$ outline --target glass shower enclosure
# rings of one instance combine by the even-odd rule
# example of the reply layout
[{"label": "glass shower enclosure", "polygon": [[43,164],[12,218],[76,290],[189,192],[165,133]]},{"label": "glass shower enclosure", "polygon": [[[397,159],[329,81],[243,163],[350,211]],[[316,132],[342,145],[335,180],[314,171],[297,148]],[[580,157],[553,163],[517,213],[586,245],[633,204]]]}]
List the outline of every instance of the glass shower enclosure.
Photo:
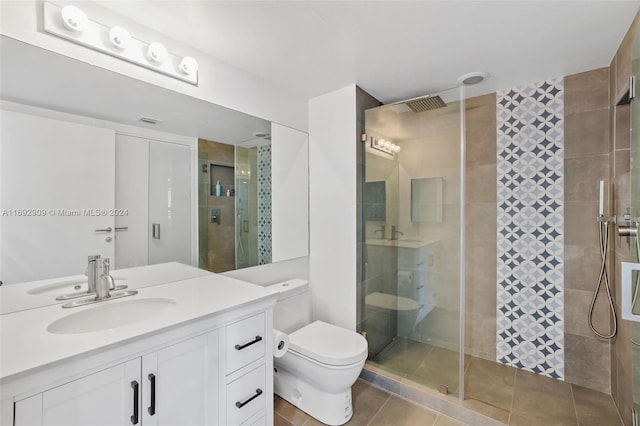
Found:
[{"label": "glass shower enclosure", "polygon": [[400,378],[413,381],[452,395],[463,397],[464,356],[463,352],[464,274],[463,250],[464,246],[464,106],[462,88],[456,88],[424,97],[371,109],[365,111],[365,133],[362,137],[363,160],[362,213],[359,222],[362,231],[360,272],[361,279],[358,294],[358,330],[366,336],[369,346],[369,364]]},{"label": "glass shower enclosure", "polygon": [[[632,62],[632,74],[635,81],[635,96],[631,101],[631,132],[630,145],[629,202],[629,212],[632,220],[631,225],[635,224],[636,230],[640,221],[640,91],[636,88],[640,81],[640,24],[635,27],[635,35],[632,46],[631,58]],[[640,420],[640,322],[631,322],[631,345],[632,396],[634,419],[635,426]],[[631,295],[626,295],[632,297],[632,313],[640,316],[640,303],[638,303],[638,296],[640,292],[640,276],[635,271],[632,280],[633,286]],[[630,239],[630,261],[640,263],[640,256],[638,240],[639,236]]]}]

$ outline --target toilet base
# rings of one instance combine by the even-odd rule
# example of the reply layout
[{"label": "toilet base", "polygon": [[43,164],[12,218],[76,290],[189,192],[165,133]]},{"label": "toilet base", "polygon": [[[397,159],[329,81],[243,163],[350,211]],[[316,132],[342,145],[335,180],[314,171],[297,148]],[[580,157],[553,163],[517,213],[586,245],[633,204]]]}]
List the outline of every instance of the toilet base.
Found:
[{"label": "toilet base", "polygon": [[330,393],[324,392],[311,386],[306,382],[296,377],[281,367],[277,367],[277,372],[274,373],[274,392],[282,398],[311,416],[324,423],[330,425],[341,425],[349,421],[353,414],[351,392],[350,386],[344,391],[336,393]]}]

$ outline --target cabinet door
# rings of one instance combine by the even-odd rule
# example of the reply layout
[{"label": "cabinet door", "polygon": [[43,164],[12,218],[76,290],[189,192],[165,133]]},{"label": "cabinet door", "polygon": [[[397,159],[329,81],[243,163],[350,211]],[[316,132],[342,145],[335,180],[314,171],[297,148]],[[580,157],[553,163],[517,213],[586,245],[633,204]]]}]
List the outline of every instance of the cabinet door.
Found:
[{"label": "cabinet door", "polygon": [[157,425],[161,426],[190,425],[213,425],[218,423],[218,339],[217,330],[208,334],[188,340],[143,357],[143,378],[144,386],[142,410],[144,426]]},{"label": "cabinet door", "polygon": [[190,148],[180,145],[151,141],[149,149],[149,227],[150,231],[149,248],[149,263],[153,264],[174,261],[191,265],[191,243]]},{"label": "cabinet door", "polygon": [[110,130],[2,110],[1,115],[0,138],[2,155],[0,159],[0,208],[11,213],[0,216],[2,235],[0,247],[1,280],[6,284],[81,274],[86,270],[87,255],[98,254],[112,259],[114,253],[113,234],[103,230],[114,227],[114,220],[108,211],[114,207],[114,132]]},{"label": "cabinet door", "polygon": [[117,211],[126,210],[127,214],[115,217],[116,232],[115,237],[116,259],[115,267],[119,269],[140,266],[148,265],[149,261],[148,245],[149,241],[148,195],[149,175],[149,141],[142,138],[117,134],[116,139],[116,147],[115,204]]},{"label": "cabinet door", "polygon": [[140,360],[139,358],[82,378],[42,393],[42,426],[60,426],[125,425],[140,424],[140,418],[135,422],[134,414],[135,408],[139,406],[139,395],[141,390],[140,375]]}]

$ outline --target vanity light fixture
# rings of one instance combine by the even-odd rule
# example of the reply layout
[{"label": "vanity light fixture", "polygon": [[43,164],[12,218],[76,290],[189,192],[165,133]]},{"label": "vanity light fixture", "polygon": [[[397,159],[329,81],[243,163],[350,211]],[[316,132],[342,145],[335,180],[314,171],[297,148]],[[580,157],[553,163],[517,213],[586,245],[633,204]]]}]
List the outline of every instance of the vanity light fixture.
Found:
[{"label": "vanity light fixture", "polygon": [[149,42],[136,38],[134,28],[133,35],[126,29],[119,25],[106,25],[89,18],[85,12],[75,5],[58,5],[45,0],[43,4],[43,27],[45,32],[80,45],[128,62],[163,74],[197,86],[199,65],[195,58],[183,54],[177,55],[169,52],[166,46],[157,41]]},{"label": "vanity light fixture", "polygon": [[382,139],[377,139],[371,136],[370,143],[371,148],[381,151],[392,156],[400,152],[401,149],[400,146],[388,140]]},{"label": "vanity light fixture", "polygon": [[167,55],[167,49],[162,44],[157,42],[152,42],[148,47],[146,56],[150,61],[158,64],[162,64],[165,60]]},{"label": "vanity light fixture", "polygon": [[79,8],[71,5],[67,5],[60,10],[60,15],[62,19],[62,23],[67,30],[78,33],[82,33],[86,29],[88,21],[87,15]]},{"label": "vanity light fixture", "polygon": [[178,67],[180,71],[187,75],[191,75],[196,73],[198,69],[198,62],[192,57],[187,56],[183,58]]},{"label": "vanity light fixture", "polygon": [[119,26],[114,26],[109,31],[109,39],[112,45],[118,49],[124,50],[130,45],[131,36],[128,31],[124,28]]}]

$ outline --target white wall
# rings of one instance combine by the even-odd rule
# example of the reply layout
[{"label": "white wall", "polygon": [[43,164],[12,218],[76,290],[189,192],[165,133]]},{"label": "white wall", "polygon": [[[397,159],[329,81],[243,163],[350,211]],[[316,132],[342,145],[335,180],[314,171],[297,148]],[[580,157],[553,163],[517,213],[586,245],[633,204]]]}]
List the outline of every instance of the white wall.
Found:
[{"label": "white wall", "polygon": [[223,275],[249,282],[258,285],[265,286],[279,282],[288,280],[292,278],[299,278],[309,280],[309,257],[302,257],[294,259],[246,268],[222,273]]},{"label": "white wall", "polygon": [[357,120],[356,113],[356,85],[351,86],[311,99],[309,103],[310,234],[310,249],[309,276],[316,318],[355,331],[356,323],[356,161]]},{"label": "white wall", "polygon": [[272,195],[272,258],[273,262],[309,255],[309,196],[308,163],[309,155],[308,134],[274,123],[271,127],[272,140],[271,145]]},{"label": "white wall", "polygon": [[307,101],[274,86],[261,79],[185,45],[168,38],[165,34],[157,33],[137,23],[90,2],[83,2],[79,4],[90,18],[107,25],[122,25],[138,38],[162,42],[170,51],[197,58],[199,65],[199,83],[197,87],[192,85],[56,37],[46,33],[40,28],[39,18],[42,14],[42,3],[35,0],[2,0],[0,4],[0,33],[21,41],[147,82],[255,116],[306,131],[307,127]]}]

